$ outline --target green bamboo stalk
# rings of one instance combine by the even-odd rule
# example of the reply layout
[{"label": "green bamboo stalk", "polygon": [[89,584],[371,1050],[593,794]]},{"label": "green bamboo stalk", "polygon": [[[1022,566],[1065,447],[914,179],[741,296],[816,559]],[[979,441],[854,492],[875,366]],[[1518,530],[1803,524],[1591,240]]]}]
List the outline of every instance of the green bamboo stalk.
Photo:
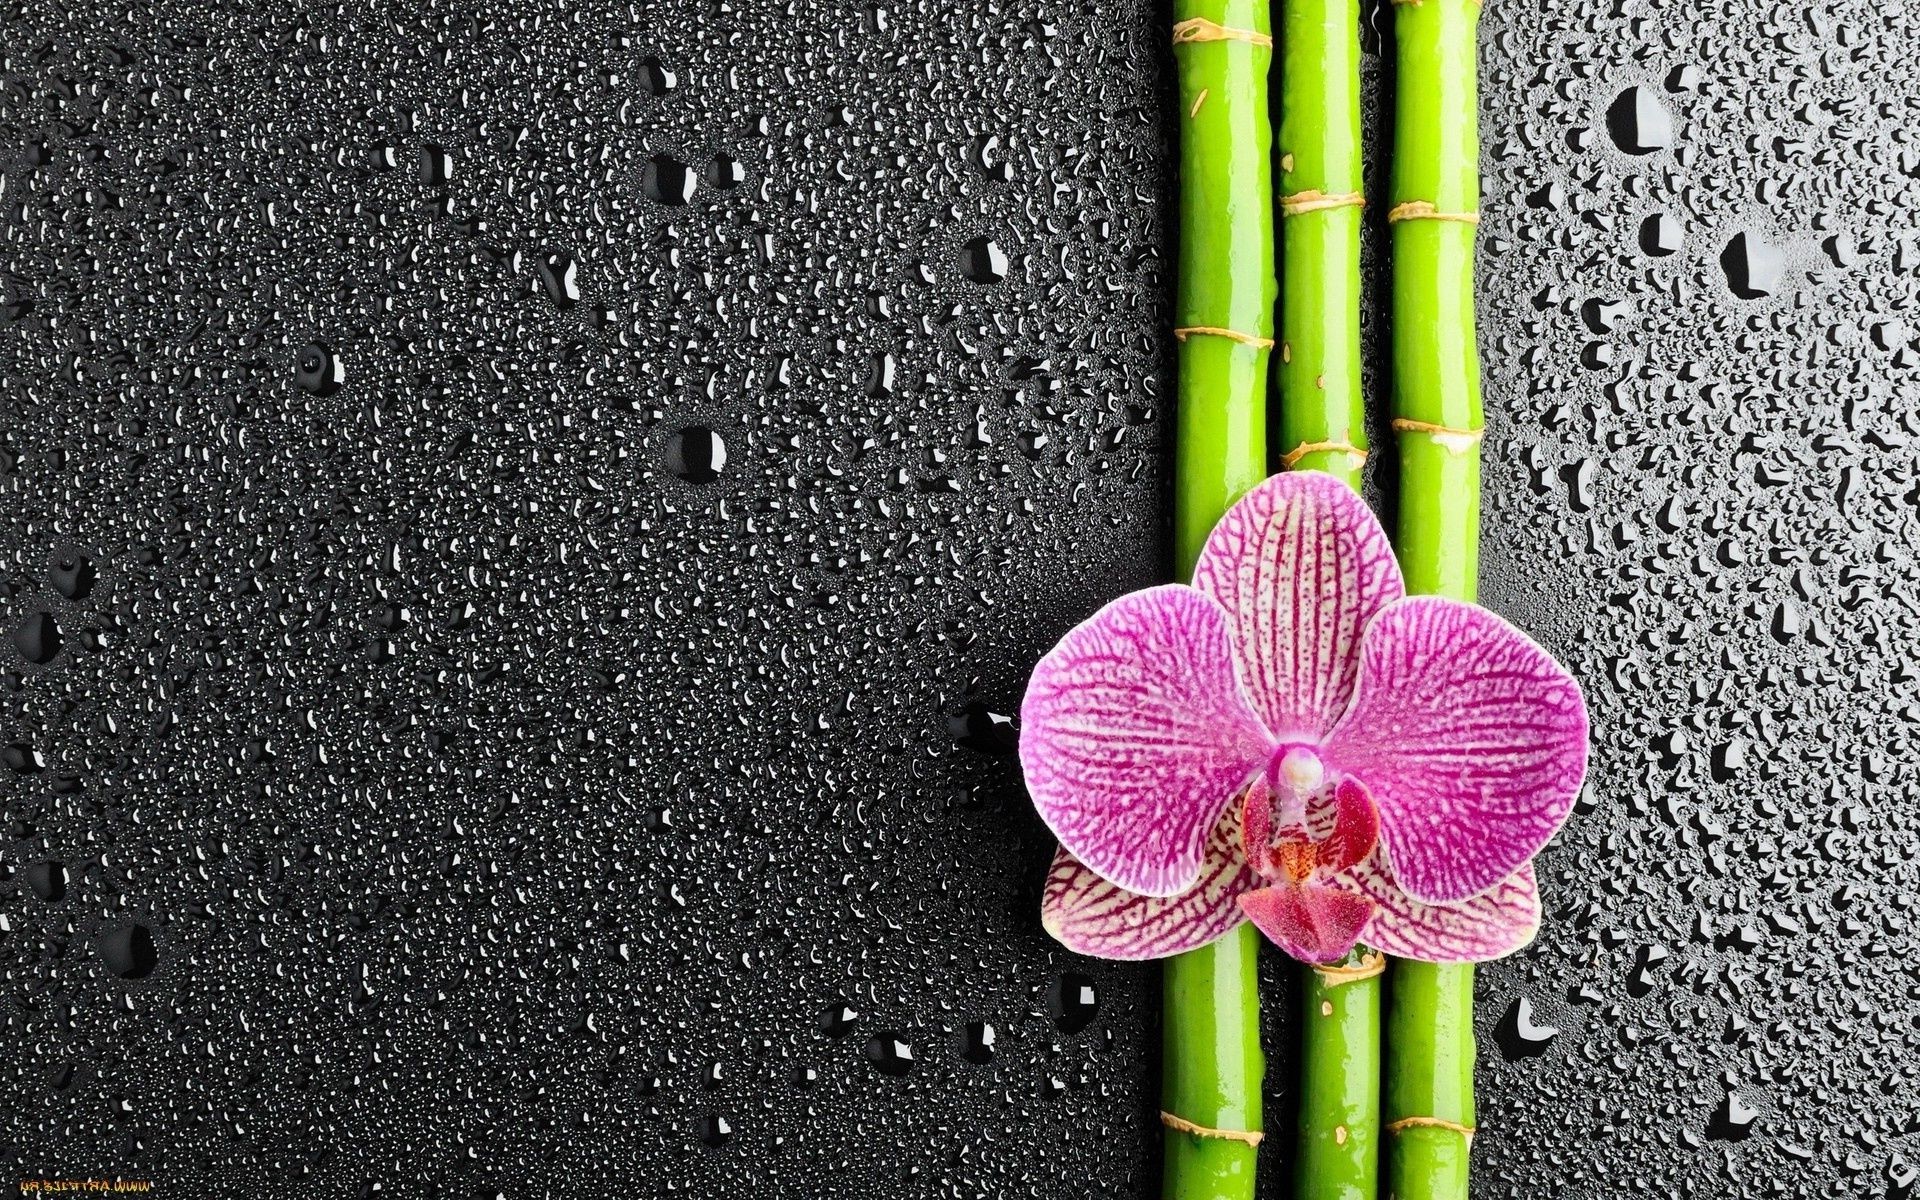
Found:
[{"label": "green bamboo stalk", "polygon": [[1398,1200],[1465,1200],[1468,1194],[1470,1137],[1459,1131],[1475,1124],[1473,1085],[1475,1042],[1473,1030],[1473,968],[1395,959],[1390,972],[1386,1104],[1390,1126],[1407,1118],[1433,1119],[1447,1124],[1408,1124],[1389,1135],[1386,1172],[1388,1194]]},{"label": "green bamboo stalk", "polygon": [[[1381,977],[1348,975],[1311,969],[1307,973],[1302,1031],[1299,1131],[1294,1194],[1298,1200],[1372,1200],[1376,1193],[1380,1100]],[[1365,951],[1355,951],[1359,964],[1369,961]]]},{"label": "green bamboo stalk", "polygon": [[[1207,535],[1229,505],[1266,475],[1265,389],[1275,300],[1269,119],[1266,80],[1272,56],[1267,0],[1173,0],[1174,52],[1179,78],[1179,266],[1176,303],[1178,393],[1174,482],[1174,553],[1180,577],[1187,578]],[[1245,925],[1212,945],[1168,960],[1164,974],[1163,1107],[1166,1113],[1205,1129],[1259,1134],[1264,1060],[1260,1045],[1257,971],[1258,935]],[[1257,1150],[1251,1139],[1204,1136],[1168,1127],[1163,1192],[1167,1200],[1252,1200]]]},{"label": "green bamboo stalk", "polygon": [[[1281,237],[1280,444],[1291,468],[1323,470],[1358,488],[1366,446],[1360,336],[1361,145],[1358,0],[1285,0],[1282,13],[1279,155],[1283,219]],[[1378,975],[1309,970],[1305,982],[1295,1192],[1299,1200],[1373,1200],[1377,1188],[1381,980]]]},{"label": "green bamboo stalk", "polygon": [[1360,320],[1361,151],[1358,0],[1285,0],[1282,12],[1283,53],[1279,147],[1283,204],[1279,388],[1281,444],[1293,467],[1326,471],[1357,488],[1366,445],[1361,371]]},{"label": "green bamboo stalk", "polygon": [[[1480,503],[1479,432],[1482,420],[1474,313],[1474,261],[1478,205],[1477,0],[1425,0],[1395,7],[1396,83],[1392,226],[1393,252],[1392,320],[1400,494],[1397,550],[1409,592],[1442,594],[1471,601],[1476,594]],[[1466,1200],[1468,1185],[1474,1048],[1471,967],[1397,962],[1390,973],[1385,1107],[1389,1131],[1386,1161],[1387,1190],[1397,1200]]]}]

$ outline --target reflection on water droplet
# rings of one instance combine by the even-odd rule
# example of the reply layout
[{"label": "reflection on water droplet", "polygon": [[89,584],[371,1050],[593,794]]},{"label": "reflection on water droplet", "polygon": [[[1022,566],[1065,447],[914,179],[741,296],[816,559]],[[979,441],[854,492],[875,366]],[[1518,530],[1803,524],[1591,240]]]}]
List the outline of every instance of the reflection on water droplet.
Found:
[{"label": "reflection on water droplet", "polygon": [[1495,1027],[1496,1041],[1504,1057],[1510,1061],[1539,1056],[1545,1052],[1560,1031],[1556,1026],[1535,1022],[1532,1002],[1527,996],[1519,996],[1511,1003]]}]

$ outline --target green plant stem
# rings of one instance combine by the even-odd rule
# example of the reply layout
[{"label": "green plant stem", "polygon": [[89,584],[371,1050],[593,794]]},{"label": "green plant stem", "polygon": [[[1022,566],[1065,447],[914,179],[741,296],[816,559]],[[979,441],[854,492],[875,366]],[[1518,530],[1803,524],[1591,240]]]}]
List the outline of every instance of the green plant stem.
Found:
[{"label": "green plant stem", "polygon": [[[1179,257],[1175,327],[1230,330],[1244,338],[1190,332],[1178,343],[1174,486],[1174,549],[1179,576],[1186,579],[1206,537],[1229,505],[1266,475],[1265,385],[1270,351],[1257,340],[1271,338],[1275,292],[1267,77],[1272,48],[1242,36],[1174,43],[1179,82]],[[1246,925],[1218,942],[1169,960],[1164,971],[1163,1110],[1209,1129],[1260,1132],[1264,1059],[1260,1048],[1256,932]],[[1244,1141],[1167,1130],[1163,1195],[1169,1200],[1252,1200],[1257,1149]],[[1195,19],[1264,37],[1271,33],[1266,0],[1174,0],[1174,24]]]},{"label": "green plant stem", "polygon": [[[1293,202],[1281,223],[1281,329],[1278,380],[1280,445],[1296,469],[1323,470],[1358,488],[1366,445],[1361,371],[1360,320],[1361,151],[1358,0],[1285,0],[1282,8],[1279,155],[1282,197]],[[1295,1194],[1301,1200],[1373,1200],[1377,1189],[1381,977],[1345,978],[1307,969],[1304,993]]]},{"label": "green plant stem", "polygon": [[[1395,960],[1390,968],[1390,1002],[1387,1029],[1389,1056],[1385,1104],[1390,1123],[1411,1116],[1435,1118],[1469,1128],[1475,1124],[1473,1089],[1475,1042],[1473,1030],[1473,967]],[[1464,1200],[1468,1193],[1470,1139],[1454,1128],[1416,1124],[1391,1135],[1387,1157],[1387,1193],[1398,1200]]]},{"label": "green plant stem", "polygon": [[[1413,219],[1393,223],[1392,323],[1396,421],[1419,422],[1445,430],[1479,431],[1482,420],[1474,313],[1475,224],[1457,220]],[[1396,86],[1392,203],[1426,202],[1439,214],[1477,214],[1479,203],[1477,108],[1477,4],[1469,0],[1428,0],[1395,8]],[[1409,1117],[1473,1126],[1472,967],[1396,962],[1390,970],[1385,1111],[1390,1130]],[[1477,440],[1455,434],[1399,429],[1400,507],[1396,547],[1409,592],[1475,598],[1478,560],[1480,463]],[[1386,1158],[1387,1192],[1398,1200],[1466,1200],[1470,1136],[1446,1125],[1413,1125],[1389,1135]]]},{"label": "green plant stem", "polygon": [[[1275,293],[1269,121],[1266,80],[1272,49],[1241,39],[1175,43],[1179,82],[1179,255],[1175,327],[1219,328],[1270,341]],[[1269,349],[1213,334],[1189,334],[1178,344],[1175,467],[1175,552],[1179,575],[1186,577],[1204,541],[1227,507],[1266,476],[1266,377]],[[1174,22],[1196,19],[1270,35],[1266,4],[1257,0],[1176,0]]]},{"label": "green plant stem", "polygon": [[1308,968],[1302,1022],[1302,1054],[1295,1196],[1300,1200],[1372,1200],[1376,1192],[1380,1101],[1381,976],[1343,981]]},{"label": "green plant stem", "polygon": [[1326,471],[1357,487],[1366,446],[1359,327],[1361,296],[1359,256],[1362,210],[1356,201],[1362,189],[1358,0],[1285,0],[1282,12],[1281,120],[1278,143],[1282,196],[1296,203],[1313,199],[1333,205],[1293,212],[1283,218],[1281,234],[1280,442],[1284,452],[1327,443],[1352,449],[1314,450],[1297,458],[1294,467]]},{"label": "green plant stem", "polygon": [[[1261,1130],[1264,1060],[1259,1041],[1257,958],[1260,937],[1248,924],[1207,947],[1167,960],[1164,975],[1162,1110],[1213,1129],[1257,1131]],[[1199,1136],[1171,1128],[1166,1131],[1163,1196],[1168,1200],[1251,1200],[1255,1193],[1256,1147],[1241,1141]]]}]

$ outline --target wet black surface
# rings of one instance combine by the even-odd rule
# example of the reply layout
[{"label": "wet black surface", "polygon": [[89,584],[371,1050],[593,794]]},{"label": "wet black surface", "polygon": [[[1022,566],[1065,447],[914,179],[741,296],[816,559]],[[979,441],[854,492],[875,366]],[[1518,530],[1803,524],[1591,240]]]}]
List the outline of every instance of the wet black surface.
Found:
[{"label": "wet black surface", "polygon": [[[1031,661],[1078,617],[1160,571],[1167,353],[1163,22],[1139,5],[785,7],[753,1],[660,9],[592,4],[561,11],[25,3],[0,9],[0,619],[0,1179],[125,1174],[180,1195],[1138,1196],[1152,1191],[1156,973],[1057,952],[1034,918],[1047,841],[1020,794],[1007,721]],[[1550,920],[1530,952],[1483,972],[1479,1195],[1905,1195],[1916,1159],[1915,776],[1915,366],[1916,19],[1900,6],[1523,2],[1486,14],[1487,600],[1552,644],[1587,682],[1599,733],[1592,793],[1542,865]],[[1287,1007],[1277,963],[1270,1025],[1283,1078]]]}]

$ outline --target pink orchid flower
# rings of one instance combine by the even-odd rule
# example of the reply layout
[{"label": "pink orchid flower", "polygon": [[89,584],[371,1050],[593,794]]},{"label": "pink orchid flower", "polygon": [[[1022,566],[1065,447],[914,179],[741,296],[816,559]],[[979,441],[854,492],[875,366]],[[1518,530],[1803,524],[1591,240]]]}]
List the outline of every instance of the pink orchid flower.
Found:
[{"label": "pink orchid flower", "polygon": [[1579,684],[1534,641],[1483,607],[1437,597],[1408,597],[1385,532],[1361,498],[1330,476],[1302,472],[1269,478],[1231,508],[1208,538],[1189,586],[1154,587],[1119,598],[1070,632],[1036,667],[1023,703],[1020,757],[1035,806],[1061,843],[1043,893],[1043,920],[1054,937],[1075,951],[1114,959],[1160,958],[1208,944],[1248,919],[1295,959],[1337,962],[1359,942],[1397,956],[1437,962],[1485,961],[1526,945],[1540,920],[1531,859],[1567,817],[1586,773],[1588,724]]}]

